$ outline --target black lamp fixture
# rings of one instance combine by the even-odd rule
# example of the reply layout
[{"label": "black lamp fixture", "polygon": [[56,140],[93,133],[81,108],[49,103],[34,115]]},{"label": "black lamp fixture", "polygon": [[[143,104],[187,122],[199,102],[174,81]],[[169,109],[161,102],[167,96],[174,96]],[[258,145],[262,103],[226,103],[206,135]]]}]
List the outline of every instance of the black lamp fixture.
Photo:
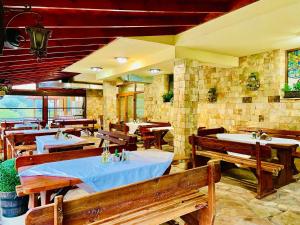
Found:
[{"label": "black lamp fixture", "polygon": [[[31,11],[31,7],[27,5],[20,11],[20,9],[17,10],[18,14],[17,14],[10,19],[6,25],[5,32],[6,37],[6,41],[11,42],[8,38],[8,34],[10,29],[7,28],[10,23],[17,17],[24,14],[32,14],[36,16],[36,21],[37,19],[36,25],[26,27],[26,32],[29,36],[30,42],[30,52],[32,52],[34,56],[36,56],[38,60],[39,61],[47,55],[47,51],[48,39],[50,38],[52,31],[43,27],[42,22],[42,17],[39,13]],[[25,41],[25,37],[21,36],[18,32],[18,37],[15,38],[19,45],[19,42],[23,42]],[[15,43],[13,46],[18,47]]]},{"label": "black lamp fixture", "polygon": [[43,27],[43,25],[39,22],[38,21],[37,25],[31,27],[27,27],[26,30],[30,38],[30,51],[39,59],[46,57],[47,53],[47,48],[48,40],[51,34],[51,31]]}]

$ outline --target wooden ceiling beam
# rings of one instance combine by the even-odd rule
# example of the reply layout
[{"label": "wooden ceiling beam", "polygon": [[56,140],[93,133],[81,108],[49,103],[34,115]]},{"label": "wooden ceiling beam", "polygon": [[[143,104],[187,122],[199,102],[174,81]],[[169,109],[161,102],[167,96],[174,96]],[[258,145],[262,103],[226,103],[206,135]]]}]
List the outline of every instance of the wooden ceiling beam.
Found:
[{"label": "wooden ceiling beam", "polygon": [[[98,49],[99,49],[99,45],[90,45],[86,46],[68,46],[62,47],[64,46],[54,47],[50,47],[47,49],[48,55],[51,55],[53,53],[70,52],[74,52],[89,51],[87,50],[94,51]],[[3,57],[16,55],[15,56],[21,55],[25,55],[27,54],[32,55],[30,52],[29,47],[28,49],[24,48],[21,49],[4,49],[2,58]],[[1,59],[1,55],[0,57]]]},{"label": "wooden ceiling beam", "polygon": [[52,38],[55,39],[69,38],[70,39],[81,38],[114,37],[138,36],[142,36],[165,35],[174,35],[181,32],[185,31],[187,29],[192,27],[193,26],[188,26],[186,27],[171,27],[167,28],[161,27],[156,27],[134,28],[110,28],[94,29],[90,29],[86,28],[86,29],[81,28],[69,29],[60,29],[56,28],[52,29]]},{"label": "wooden ceiling beam", "polygon": [[[85,56],[93,52],[94,51],[88,50],[81,50],[83,51],[79,51],[61,52],[51,53],[47,54],[47,58],[54,58],[58,57],[75,56]],[[36,61],[36,57],[29,53],[29,54],[18,55],[8,56],[0,56],[0,61],[4,62],[9,61],[19,61],[31,59],[35,59]]]},{"label": "wooden ceiling beam", "polygon": [[75,62],[79,60],[86,55],[82,55],[84,56],[75,56],[77,57],[71,56],[47,58],[42,59],[42,61],[41,62],[37,62],[37,60],[36,58],[32,59],[27,59],[29,58],[22,60],[2,61],[1,59],[0,63],[0,67],[16,66],[21,65],[25,65],[37,63],[42,63],[55,62],[60,62],[66,60],[72,60]]},{"label": "wooden ceiling beam", "polygon": [[173,0],[169,2],[163,2],[160,0],[128,0],[124,1],[116,0],[103,1],[87,0],[82,1],[66,0],[55,1],[51,0],[8,0],[4,0],[4,7],[23,7],[27,4],[33,7],[33,9],[42,8],[46,7],[49,8],[64,10],[68,10],[73,9],[85,11],[99,11],[122,12],[149,12],[158,13],[171,12],[192,13],[207,12],[205,13],[216,12],[225,12],[228,10],[228,6],[227,2],[215,0]]},{"label": "wooden ceiling beam", "polygon": [[66,64],[54,65],[42,65],[34,67],[28,68],[30,67],[20,69],[10,70],[6,70],[0,71],[0,76],[3,75],[10,75],[15,73],[30,72],[30,71],[35,72],[42,69],[47,70],[49,70],[57,68],[61,68],[62,71],[66,66],[70,65],[70,63],[64,63]]},{"label": "wooden ceiling beam", "polygon": [[71,64],[75,61],[72,59],[68,60],[66,60],[50,62],[39,62],[23,64],[19,64],[12,66],[1,66],[0,69],[1,72],[7,71],[11,71],[20,69],[33,68],[37,68],[45,66],[52,66],[66,65]]},{"label": "wooden ceiling beam", "polygon": [[[33,11],[41,14],[43,21],[43,25],[49,28],[53,28],[60,27],[65,28],[69,27],[76,28],[86,28],[123,27],[146,27],[151,26],[155,27],[166,26],[170,27],[173,26],[186,26],[184,25],[194,26],[200,24],[203,20],[203,16],[188,15],[181,16],[175,15],[162,15],[156,16],[145,14],[139,15],[133,14],[107,13],[103,12],[83,11],[78,11],[70,10],[66,11],[62,10],[53,10],[45,8],[41,9],[34,9]],[[9,25],[9,28],[16,28],[25,27],[36,24],[36,18],[30,14],[25,14],[14,19]],[[5,24],[16,14],[13,12],[7,12],[5,19]]]}]

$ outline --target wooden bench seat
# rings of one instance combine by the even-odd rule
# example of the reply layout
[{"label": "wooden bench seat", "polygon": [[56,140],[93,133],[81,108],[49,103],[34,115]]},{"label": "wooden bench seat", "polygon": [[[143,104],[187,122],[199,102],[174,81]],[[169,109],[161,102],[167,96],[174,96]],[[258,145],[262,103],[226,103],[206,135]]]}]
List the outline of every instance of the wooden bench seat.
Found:
[{"label": "wooden bench seat", "polygon": [[[249,167],[256,170],[255,174],[258,181],[256,198],[260,199],[266,196],[275,192],[273,181],[273,176],[278,176],[280,172],[284,169],[284,166],[278,163],[270,162],[272,155],[272,150],[270,146],[261,146],[258,141],[256,144],[250,144],[235,142],[219,140],[218,139],[205,136],[197,136],[193,135],[189,137],[189,141],[192,146],[192,155],[194,166],[195,168],[196,160],[196,155],[201,156],[207,158],[218,159],[230,163],[238,164],[244,166]],[[238,156],[233,155],[229,155],[228,152],[242,154],[250,156],[252,158],[246,158]]]},{"label": "wooden bench seat", "polygon": [[[240,164],[242,166],[248,167],[256,169],[257,165],[257,163],[256,159],[247,159],[245,158],[241,159],[241,157],[233,156],[226,154],[218,152],[210,151],[206,150],[202,150],[200,151],[196,151],[196,155],[200,155],[206,157],[220,160],[236,164]],[[262,162],[261,163],[261,167],[264,171],[272,173],[275,176],[277,176],[280,171],[284,169],[284,166],[279,164],[264,161]]]},{"label": "wooden bench seat", "polygon": [[[212,225],[214,220],[215,210],[215,183],[220,180],[220,167],[219,163],[210,161],[208,166],[200,167],[185,171],[153,179],[106,191],[93,194],[73,200],[63,202],[62,196],[56,197],[54,204],[34,208],[29,211],[26,216],[26,225],[68,225],[97,224],[114,225],[118,224],[127,225],[131,224],[146,225],[160,224],[171,220],[180,217],[189,225],[199,224],[204,225]],[[208,194],[202,194],[198,189],[208,185]],[[192,214],[197,214],[196,221]]]}]

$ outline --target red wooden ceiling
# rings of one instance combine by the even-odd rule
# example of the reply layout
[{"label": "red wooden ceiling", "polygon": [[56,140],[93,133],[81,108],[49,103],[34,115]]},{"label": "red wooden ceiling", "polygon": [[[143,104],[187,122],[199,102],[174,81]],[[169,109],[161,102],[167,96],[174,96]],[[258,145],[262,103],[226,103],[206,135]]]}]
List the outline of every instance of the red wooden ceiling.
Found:
[{"label": "red wooden ceiling", "polygon": [[[56,0],[3,0],[4,7],[6,10],[4,16],[4,24],[6,24],[12,16],[17,13],[12,11],[16,9],[22,9],[26,5],[32,6],[32,11],[40,13],[43,18],[43,25],[52,30],[52,35],[48,45],[49,45],[47,58],[41,62],[37,62],[35,58],[28,52],[29,44],[27,40],[20,49],[4,49],[3,56],[0,56],[0,77],[10,81],[13,84],[20,84],[72,77],[77,74],[60,72],[65,68],[118,37],[123,36],[174,35],[228,12],[256,1],[257,0],[144,0]],[[35,24],[35,20],[33,15],[23,15],[18,17],[10,23],[9,28],[19,28],[24,32],[24,27]]]}]

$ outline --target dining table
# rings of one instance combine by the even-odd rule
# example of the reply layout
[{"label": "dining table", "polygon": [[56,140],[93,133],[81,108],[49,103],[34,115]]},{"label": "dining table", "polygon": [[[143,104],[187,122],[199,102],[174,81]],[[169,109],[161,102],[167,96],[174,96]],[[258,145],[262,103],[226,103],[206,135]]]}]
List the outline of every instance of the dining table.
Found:
[{"label": "dining table", "polygon": [[163,127],[152,127],[148,129],[150,130],[148,131],[153,132],[155,139],[155,147],[159,148],[157,149],[162,149],[162,144],[166,143],[163,139],[166,134],[170,131],[174,129],[172,126],[167,126]]},{"label": "dining table", "polygon": [[41,204],[43,205],[50,202],[50,193],[55,189],[76,185],[88,192],[91,193],[108,190],[114,188],[162,176],[169,167],[173,159],[174,155],[173,153],[152,149],[153,150],[136,151],[126,152],[127,156],[127,161],[115,161],[103,162],[102,156],[96,156],[80,158],[68,160],[58,161],[23,167],[18,168],[18,172],[20,177],[21,185],[17,187],[17,192],[19,196],[29,195],[31,204],[31,208],[37,206],[34,199],[36,194],[40,194],[41,198]]},{"label": "dining table", "polygon": [[143,122],[127,122],[126,124],[129,128],[129,129],[128,133],[132,135],[136,133],[135,132],[139,129],[140,126],[149,126],[154,125],[153,123]]},{"label": "dining table", "polygon": [[70,146],[82,147],[86,145],[90,145],[90,142],[86,141],[86,139],[81,138],[74,135],[67,135],[61,134],[57,136],[55,135],[36,136],[36,140],[37,152],[39,154],[44,154],[49,153],[50,149],[53,148],[61,147]]},{"label": "dining table", "polygon": [[294,163],[293,157],[292,155],[300,145],[300,141],[292,139],[286,138],[268,137],[270,138],[266,140],[262,140],[258,138],[254,138],[251,134],[247,133],[243,134],[229,133],[219,133],[215,135],[219,140],[223,140],[228,141],[246,143],[251,144],[260,143],[260,145],[269,145],[272,149],[276,150],[276,155],[278,163],[284,165],[284,169],[280,173],[277,180],[277,187],[283,186],[295,181],[293,178],[293,174],[296,173],[296,167]]}]

